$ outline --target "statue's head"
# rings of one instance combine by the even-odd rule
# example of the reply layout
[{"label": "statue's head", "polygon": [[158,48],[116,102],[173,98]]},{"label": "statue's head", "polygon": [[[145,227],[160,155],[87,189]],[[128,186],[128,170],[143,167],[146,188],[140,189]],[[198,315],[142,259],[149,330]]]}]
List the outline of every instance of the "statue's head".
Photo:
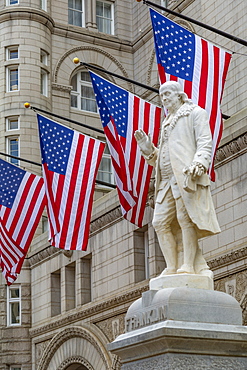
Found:
[{"label": "statue's head", "polygon": [[165,102],[163,100],[163,95],[164,97],[165,93],[170,92],[173,96],[177,96],[179,100],[182,104],[190,101],[187,95],[183,90],[181,85],[178,82],[174,81],[167,81],[160,86],[159,92],[161,99],[162,103],[166,106]]}]

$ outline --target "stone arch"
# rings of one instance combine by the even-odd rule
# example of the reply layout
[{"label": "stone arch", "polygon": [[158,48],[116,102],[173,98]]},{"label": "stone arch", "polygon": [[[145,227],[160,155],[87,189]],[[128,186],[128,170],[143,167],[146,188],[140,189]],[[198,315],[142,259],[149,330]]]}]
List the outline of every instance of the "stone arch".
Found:
[{"label": "stone arch", "polygon": [[88,369],[86,370],[94,370],[91,364],[82,357],[80,356],[72,356],[62,362],[62,364],[55,370],[64,370],[68,369],[69,366],[73,364],[79,364],[84,366]]},{"label": "stone arch", "polygon": [[112,361],[109,352],[106,350],[103,336],[99,333],[95,334],[97,329],[75,326],[64,329],[55,335],[45,349],[36,370],[65,370],[70,364],[77,363],[81,364],[88,368],[88,370],[92,370],[99,368],[102,370],[108,370],[111,366]]},{"label": "stone arch", "polygon": [[[68,74],[68,69],[70,69],[72,74],[77,67],[73,62],[74,57],[78,57],[82,61],[98,66],[106,70],[123,76],[124,77],[129,78],[128,73],[122,65],[116,58],[106,51],[97,47],[91,46],[80,46],[69,50],[65,53],[63,55],[58,61],[54,71],[53,81],[57,84],[65,85],[69,85],[70,74]],[[126,81],[122,81],[121,86],[122,86],[133,93],[133,87],[131,83]]]}]

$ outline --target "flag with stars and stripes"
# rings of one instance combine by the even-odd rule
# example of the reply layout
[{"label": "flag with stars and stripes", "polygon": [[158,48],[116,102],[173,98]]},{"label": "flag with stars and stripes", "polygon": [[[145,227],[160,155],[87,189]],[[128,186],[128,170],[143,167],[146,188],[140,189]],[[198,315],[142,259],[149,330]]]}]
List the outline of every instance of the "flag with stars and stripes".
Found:
[{"label": "flag with stars and stripes", "polygon": [[103,153],[105,145],[103,142],[94,139],[73,130],[43,116],[37,115],[39,130],[43,173],[47,198],[47,208],[49,224],[49,239],[52,245],[59,248],[69,250],[86,250],[88,241],[89,232],[95,182],[97,172]]},{"label": "flag with stars and stripes", "polygon": [[24,260],[39,222],[44,209],[46,200],[43,179],[1,159],[0,160],[0,264],[4,275],[8,285],[14,282],[19,274]]},{"label": "flag with stars and stripes", "polygon": [[150,133],[152,141],[156,145],[158,140],[161,116],[161,108],[147,102],[118,86],[108,81],[96,74],[90,72],[93,86],[97,102],[102,123],[111,155],[119,198],[123,216],[132,223],[142,228],[142,226],[152,168],[145,161],[141,154],[134,136],[134,132],[138,129],[143,129],[146,133]]},{"label": "flag with stars and stripes", "polygon": [[223,125],[220,105],[227,73],[231,58],[231,54],[194,34],[152,9],[150,9],[150,14],[152,22],[155,48],[160,80],[161,83],[171,80],[178,81],[192,101],[205,109],[208,113],[211,132],[213,141],[211,166],[209,172],[211,180],[215,181],[215,176],[213,162],[222,134]]}]

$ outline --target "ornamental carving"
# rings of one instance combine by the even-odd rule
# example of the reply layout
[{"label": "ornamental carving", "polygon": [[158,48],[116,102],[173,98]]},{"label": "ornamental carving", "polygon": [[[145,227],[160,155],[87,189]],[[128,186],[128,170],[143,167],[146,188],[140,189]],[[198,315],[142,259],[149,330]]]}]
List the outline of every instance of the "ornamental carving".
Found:
[{"label": "ornamental carving", "polygon": [[94,235],[98,232],[101,232],[104,228],[108,227],[107,228],[120,221],[123,219],[120,207],[119,205],[118,207],[116,207],[109,212],[98,218],[92,221],[90,225],[90,236]]},{"label": "ornamental carving", "polygon": [[236,273],[221,279],[215,281],[215,290],[224,292],[229,294],[233,296],[240,304],[242,310],[243,318],[243,325],[247,326],[247,271],[241,271],[243,272]]},{"label": "ornamental carving", "polygon": [[[92,46],[80,46],[72,49],[68,51],[61,57],[56,66],[54,76],[54,82],[57,83],[58,77],[58,73],[61,66],[65,59],[71,55],[72,54],[77,52],[90,51],[94,53],[103,55],[113,62],[118,68],[118,70],[122,73],[124,77],[129,78],[128,74],[125,69],[119,61],[109,53],[106,51],[102,49]],[[128,90],[133,93],[133,87],[131,83],[127,81]],[[88,60],[84,62],[89,62]]]},{"label": "ornamental carving", "polygon": [[104,334],[107,338],[109,342],[111,342],[115,340],[117,336],[124,333],[124,323],[125,313],[112,318],[111,318],[97,322],[95,324]]},{"label": "ornamental carving", "polygon": [[74,356],[70,357],[64,361],[63,362],[56,370],[63,370],[67,369],[69,365],[76,364],[80,364],[86,366],[87,369],[90,370],[94,370],[90,363],[83,358],[84,357],[78,356]]},{"label": "ornamental carving", "polygon": [[[70,327],[63,330],[54,336],[51,340],[48,346],[46,346],[41,359],[38,365],[37,370],[47,370],[48,367],[51,360],[61,345],[67,341],[72,338],[82,338],[91,343],[97,352],[100,356],[106,368],[108,368],[108,364],[104,355],[99,345],[92,335],[91,335],[89,331],[83,328],[79,327]],[[59,368],[59,370],[67,368],[65,367]]]},{"label": "ornamental carving", "polygon": [[243,134],[245,135],[240,136],[229,143],[217,149],[215,160],[215,167],[220,166],[221,162],[225,163],[227,161],[234,159],[235,156],[238,156],[244,154],[247,150],[247,133]]},{"label": "ornamental carving", "polygon": [[72,314],[68,314],[67,316],[60,319],[56,318],[56,321],[50,323],[44,326],[37,329],[30,329],[30,336],[35,337],[45,332],[50,332],[53,330],[58,329],[66,325],[69,325],[82,319],[85,319],[93,315],[98,314],[107,310],[108,309],[112,309],[117,306],[128,303],[132,303],[135,299],[140,298],[143,292],[148,290],[150,286],[146,285],[145,286],[118,296],[112,298],[99,304],[92,304],[92,306],[86,309],[83,308]]},{"label": "ornamental carving", "polygon": [[214,259],[207,262],[210,268],[211,269],[215,269],[221,267],[222,267],[225,265],[231,264],[239,260],[243,259],[247,257],[247,247],[245,247],[238,250],[236,250]]}]

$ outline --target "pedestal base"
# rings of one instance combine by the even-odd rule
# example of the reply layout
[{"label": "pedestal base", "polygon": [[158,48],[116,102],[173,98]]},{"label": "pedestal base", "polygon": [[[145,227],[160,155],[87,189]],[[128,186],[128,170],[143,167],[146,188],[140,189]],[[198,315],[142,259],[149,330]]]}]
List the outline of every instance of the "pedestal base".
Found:
[{"label": "pedestal base", "polygon": [[225,293],[211,290],[191,288],[186,286],[154,290],[150,290],[142,294],[142,298],[134,302],[129,308],[125,318],[125,333],[117,337],[115,341],[108,345],[108,349],[121,358],[123,370],[167,370],[191,370],[208,369],[227,370],[232,369],[247,370],[247,327],[242,327],[242,311],[237,301],[231,296]]},{"label": "pedestal base", "polygon": [[197,370],[201,369],[208,370],[228,370],[230,369],[247,370],[247,327],[217,324],[191,323],[168,320],[157,324],[128,333],[121,335],[112,343],[108,347],[109,350],[120,357],[122,362],[121,370]]}]

